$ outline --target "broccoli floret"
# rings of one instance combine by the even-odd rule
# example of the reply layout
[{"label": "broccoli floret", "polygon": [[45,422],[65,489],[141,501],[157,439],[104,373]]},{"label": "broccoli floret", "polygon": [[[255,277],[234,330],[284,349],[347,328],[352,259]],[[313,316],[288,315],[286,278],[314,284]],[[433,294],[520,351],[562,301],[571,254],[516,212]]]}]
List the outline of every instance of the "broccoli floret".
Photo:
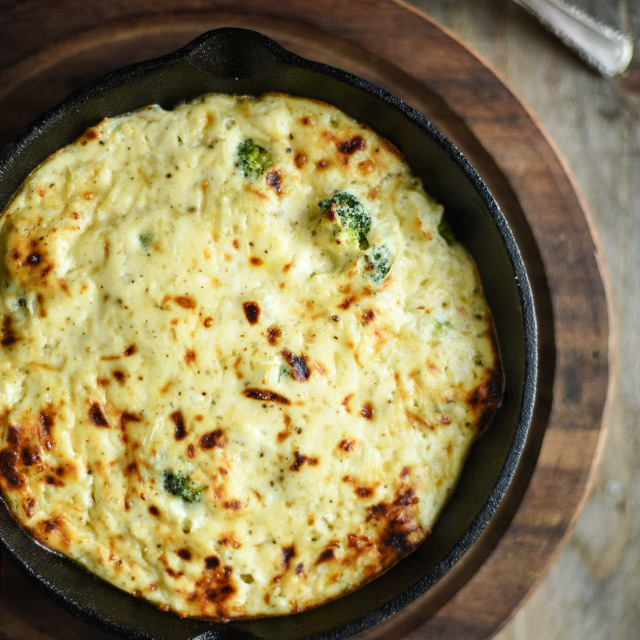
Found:
[{"label": "broccoli floret", "polygon": [[180,497],[184,500],[192,503],[200,500],[205,487],[194,482],[185,474],[164,470],[164,489],[170,493]]},{"label": "broccoli floret", "polygon": [[453,325],[449,321],[445,320],[441,320],[435,319],[433,325],[434,323],[434,328],[436,332],[442,335],[446,335],[453,330]]},{"label": "broccoli floret", "polygon": [[334,225],[333,233],[338,243],[356,247],[363,250],[367,249],[369,245],[366,237],[371,227],[371,217],[365,211],[359,200],[350,194],[343,192],[336,191],[332,197],[318,203],[323,214],[323,218]]},{"label": "broccoli floret", "polygon": [[381,246],[372,247],[365,255],[366,264],[365,269],[367,275],[376,284],[381,282],[387,275],[391,267],[390,252],[386,245],[379,245]]},{"label": "broccoli floret", "polygon": [[139,244],[140,242],[141,247],[145,248],[149,247],[153,239],[153,234],[150,230],[146,230],[138,236]]},{"label": "broccoli floret", "polygon": [[264,172],[272,163],[271,154],[265,149],[256,144],[253,140],[247,139],[239,144],[237,148],[237,154],[240,161],[243,174],[248,180],[254,180],[264,173]]},{"label": "broccoli floret", "polygon": [[443,214],[441,218],[437,227],[438,234],[446,241],[447,245],[452,246],[455,242],[455,237],[449,225],[446,221]]}]

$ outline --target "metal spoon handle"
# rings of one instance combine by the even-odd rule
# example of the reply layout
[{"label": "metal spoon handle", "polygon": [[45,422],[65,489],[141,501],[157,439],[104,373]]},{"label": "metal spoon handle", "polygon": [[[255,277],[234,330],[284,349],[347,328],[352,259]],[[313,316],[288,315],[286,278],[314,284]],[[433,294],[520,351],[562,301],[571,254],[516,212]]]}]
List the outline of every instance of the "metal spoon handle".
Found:
[{"label": "metal spoon handle", "polygon": [[559,0],[513,0],[519,5],[526,9],[564,42],[568,46],[576,51],[584,59],[604,75],[611,77],[624,71],[630,63],[633,51],[632,41],[626,35],[596,20],[578,8],[564,4]]}]

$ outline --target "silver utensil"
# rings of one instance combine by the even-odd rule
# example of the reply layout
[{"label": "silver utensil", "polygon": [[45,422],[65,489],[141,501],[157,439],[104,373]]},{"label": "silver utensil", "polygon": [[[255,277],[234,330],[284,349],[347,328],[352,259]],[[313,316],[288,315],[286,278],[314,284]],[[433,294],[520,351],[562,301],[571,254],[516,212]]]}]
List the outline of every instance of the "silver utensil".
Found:
[{"label": "silver utensil", "polygon": [[568,5],[559,0],[513,0],[533,15],[568,46],[574,50],[587,62],[605,76],[611,77],[621,73],[626,69],[632,59],[633,47],[630,37],[597,20],[576,7]]}]

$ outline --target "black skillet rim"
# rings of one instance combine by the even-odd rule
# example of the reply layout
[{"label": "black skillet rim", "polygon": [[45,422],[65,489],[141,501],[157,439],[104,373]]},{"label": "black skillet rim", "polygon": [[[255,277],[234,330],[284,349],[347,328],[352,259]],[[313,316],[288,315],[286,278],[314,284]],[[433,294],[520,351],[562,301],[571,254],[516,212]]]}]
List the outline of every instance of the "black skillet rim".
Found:
[{"label": "black skillet rim", "polygon": [[[0,153],[0,185],[7,171],[40,133],[80,105],[99,97],[102,92],[132,81],[154,71],[192,57],[221,41],[242,38],[249,44],[266,50],[282,63],[324,75],[369,94],[389,105],[415,124],[438,145],[466,176],[487,209],[507,251],[515,277],[524,321],[525,351],[524,381],[519,415],[512,442],[500,473],[487,499],[466,531],[447,555],[435,567],[409,588],[388,602],[357,619],[308,637],[317,640],[335,640],[348,637],[375,625],[402,609],[439,581],[469,549],[484,530],[503,499],[514,475],[524,448],[535,402],[538,370],[537,354],[537,325],[533,297],[523,260],[509,225],[485,183],[464,155],[428,119],[404,102],[378,86],[355,75],[325,64],[306,59],[289,51],[259,32],[235,27],[225,27],[206,32],[178,50],[166,55],[120,68],[89,83],[43,114]],[[40,576],[5,538],[3,525],[0,540],[3,549],[19,568],[65,608],[82,620],[124,637],[138,640],[152,637],[105,618],[82,603],[76,601]],[[190,638],[205,640],[217,638],[256,637],[252,634],[225,625],[209,632],[199,632]],[[16,529],[14,536],[26,535],[11,517]],[[228,70],[230,77],[234,72],[233,61]],[[3,512],[7,506],[0,495]]]}]

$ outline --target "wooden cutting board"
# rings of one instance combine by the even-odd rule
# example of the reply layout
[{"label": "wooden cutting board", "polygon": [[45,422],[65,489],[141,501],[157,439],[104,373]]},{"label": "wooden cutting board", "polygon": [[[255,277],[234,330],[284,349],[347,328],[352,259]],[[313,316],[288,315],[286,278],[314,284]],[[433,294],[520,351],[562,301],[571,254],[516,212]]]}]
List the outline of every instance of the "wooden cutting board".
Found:
[{"label": "wooden cutting board", "polygon": [[[606,298],[588,214],[563,161],[536,120],[488,66],[430,18],[397,0],[313,1],[207,0],[113,0],[59,0],[55,4],[41,0],[23,0],[0,11],[0,147],[4,146],[32,119],[86,82],[120,66],[173,51],[206,30],[222,26],[241,26],[259,30],[296,53],[346,69],[377,83],[409,103],[439,126],[470,159],[495,195],[516,235],[532,278],[541,336],[541,388],[530,440],[517,476],[490,527],[453,571],[407,609],[358,637],[445,640],[490,638],[508,620],[549,568],[578,515],[603,436],[602,420],[608,382],[608,328]],[[3,560],[0,640],[112,638],[67,614]]]}]

